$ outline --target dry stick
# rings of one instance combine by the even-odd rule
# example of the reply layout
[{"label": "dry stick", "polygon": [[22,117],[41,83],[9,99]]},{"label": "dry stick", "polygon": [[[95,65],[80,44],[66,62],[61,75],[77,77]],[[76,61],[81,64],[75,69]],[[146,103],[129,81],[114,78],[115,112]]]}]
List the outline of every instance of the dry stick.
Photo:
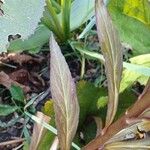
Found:
[{"label": "dry stick", "polygon": [[2,142],[0,143],[0,147],[13,144],[20,143],[24,141],[25,140],[21,138],[21,139],[12,140],[4,142]]},{"label": "dry stick", "polygon": [[84,147],[83,146],[83,150],[95,150],[101,147],[103,147],[104,143],[106,142],[113,136],[123,129],[129,126],[128,121],[126,120],[130,119],[137,118],[142,112],[148,108],[150,108],[150,79],[149,81],[143,92],[139,97],[138,99],[132,107],[128,110],[126,112],[122,117],[115,122],[109,126],[104,135],[100,135]]}]

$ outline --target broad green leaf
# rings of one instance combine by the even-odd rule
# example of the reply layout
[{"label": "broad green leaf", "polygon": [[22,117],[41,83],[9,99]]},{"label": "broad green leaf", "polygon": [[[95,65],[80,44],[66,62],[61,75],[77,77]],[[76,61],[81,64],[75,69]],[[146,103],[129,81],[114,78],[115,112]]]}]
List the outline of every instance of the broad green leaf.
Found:
[{"label": "broad green leaf", "polygon": [[112,23],[111,19],[105,6],[102,0],[97,0],[96,3],[96,22],[98,33],[98,35],[101,47],[101,50],[105,59],[105,67],[108,84],[108,108],[106,120],[106,126],[109,126],[112,122],[115,116],[117,110],[118,102],[119,89],[120,85],[122,71],[123,65],[122,56],[123,56],[122,52],[122,48],[121,43],[116,30]]},{"label": "broad green leaf", "polygon": [[21,102],[24,102],[25,96],[24,98],[24,94],[22,88],[16,85],[12,85],[9,90],[10,90],[11,95],[13,99]]},{"label": "broad green leaf", "polygon": [[0,15],[0,27],[1,25],[0,32],[1,33],[0,40],[0,46],[1,52],[6,52],[9,43],[8,40],[9,35],[14,35],[18,34],[21,35],[21,39],[25,39],[29,37],[30,35],[34,33],[34,31],[38,25],[38,24],[43,13],[45,2],[45,0],[23,0],[14,0],[16,1],[10,0],[5,0],[1,7],[4,13],[1,17]]},{"label": "broad green leaf", "polygon": [[[130,0],[111,0],[108,6],[110,13],[115,24],[119,32],[121,40],[126,43],[130,45],[133,49],[133,54],[136,55],[148,53],[150,52],[150,27],[138,20],[128,16],[123,12],[124,10],[124,6],[125,2],[127,2]],[[138,1],[142,3],[144,0],[142,1]],[[136,1],[138,0],[134,0]]]},{"label": "broad green leaf", "polygon": [[46,27],[43,25],[39,25],[34,33],[35,34],[32,34],[29,38],[24,40],[18,39],[11,42],[10,43],[10,44],[7,50],[10,52],[16,52],[29,51],[30,53],[34,53],[38,52],[43,45],[48,42],[48,40],[50,36],[50,30]]},{"label": "broad green leaf", "polygon": [[0,104],[0,116],[6,116],[16,111],[18,108],[17,106],[4,105]]},{"label": "broad green leaf", "polygon": [[135,18],[140,21],[150,26],[150,10],[149,12],[150,8],[150,1],[146,0],[141,0],[143,1],[137,0],[126,0],[125,2],[123,11],[124,13],[125,14],[131,17]]},{"label": "broad green leaf", "polygon": [[[141,71],[145,72],[143,71],[147,72],[147,75],[149,74],[149,76],[145,76],[145,75],[139,73],[141,72],[136,72],[131,70],[125,69],[123,72],[123,76],[121,82],[120,88],[120,92],[123,92],[126,88],[131,86],[135,81],[139,81],[142,84],[146,84],[150,76],[150,71],[141,69]],[[149,70],[150,68],[150,54],[144,54],[146,55],[141,55],[134,57],[130,59],[130,62],[137,65],[147,67]]]},{"label": "broad green leaf", "polygon": [[71,11],[70,22],[70,26],[71,30],[75,30],[76,29],[84,23],[94,15],[94,4],[95,4],[94,0],[75,0],[72,2]]},{"label": "broad green leaf", "polygon": [[50,86],[51,90],[52,98],[54,101],[54,108],[55,112],[56,126],[58,131],[58,135],[60,147],[63,150],[69,150],[71,145],[71,143],[76,132],[78,124],[79,116],[79,107],[77,98],[76,93],[75,84],[71,76],[68,65],[67,64],[63,55],[62,54],[60,49],[53,36],[53,34],[50,39],[50,48],[51,54],[50,69],[51,67],[50,74]]},{"label": "broad green leaf", "polygon": [[[107,96],[106,93],[107,95],[106,89],[102,88],[94,87],[96,86],[92,83],[82,80],[77,83],[77,92],[80,108],[80,122],[79,127],[81,127],[82,126],[84,121],[85,121],[86,117],[93,116],[93,115],[95,116],[100,114],[101,115],[99,112],[99,109],[102,110],[100,109],[102,108],[98,108],[97,103],[98,103],[98,99],[105,96]],[[103,100],[104,99],[100,99],[99,102],[104,103]]]}]

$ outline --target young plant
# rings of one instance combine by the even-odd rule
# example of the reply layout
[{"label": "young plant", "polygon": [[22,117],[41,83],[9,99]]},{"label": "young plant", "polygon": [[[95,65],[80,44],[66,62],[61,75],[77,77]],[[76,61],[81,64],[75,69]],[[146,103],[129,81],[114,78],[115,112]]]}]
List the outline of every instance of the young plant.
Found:
[{"label": "young plant", "polygon": [[[92,141],[83,148],[83,149],[87,150],[106,149],[120,149],[125,147],[128,148],[134,147],[134,144],[138,144],[138,147],[143,148],[144,146],[147,150],[149,148],[148,137],[143,140],[143,144],[140,138],[137,140],[133,142],[133,140],[137,138],[136,137],[138,131],[136,127],[138,126],[139,128],[143,127],[142,130],[146,131],[144,132],[150,131],[150,123],[148,114],[149,112],[150,102],[148,96],[149,98],[150,92],[150,83],[148,82],[146,87],[144,91],[134,105],[119,119],[116,122],[112,123],[116,112],[117,112],[117,105],[118,101],[119,89],[121,79],[122,63],[123,63],[122,59],[121,44],[114,28],[113,27],[112,23],[106,8],[103,3],[103,0],[98,1],[98,0],[96,2],[96,12],[97,26],[99,39],[104,57],[103,62],[105,58],[105,62],[106,74],[108,82],[109,98],[107,112],[106,123],[104,128],[100,134]],[[134,138],[127,142],[125,141],[129,138],[124,138],[128,133],[130,125],[131,127],[132,125],[132,130],[134,134]],[[122,134],[121,135],[118,133],[122,132]],[[146,120],[143,119],[146,117]],[[125,132],[122,131],[124,130]]]},{"label": "young plant", "polygon": [[[40,50],[43,45],[49,40],[50,34],[50,29],[58,37],[60,41],[65,41],[69,39],[71,31],[75,30],[89,19],[94,15],[94,0],[81,0],[83,1],[77,0],[72,1],[70,0],[62,0],[60,4],[54,0],[37,0],[39,1],[31,0],[29,4],[26,0],[22,2],[19,0],[14,1],[8,0],[4,1],[0,0],[0,19],[1,27],[0,31],[1,33],[0,42],[0,46],[1,52],[6,52],[7,50],[15,52],[26,50],[31,50],[33,53],[36,49],[36,52]],[[19,37],[17,38],[12,38],[10,37]]]},{"label": "young plant", "polygon": [[50,73],[50,85],[52,96],[53,101],[54,99],[54,106],[56,122],[56,126],[58,131],[58,136],[60,147],[63,150],[70,150],[71,143],[76,132],[78,124],[79,116],[79,107],[76,92],[75,84],[72,78],[67,64],[64,57],[61,53],[61,51],[53,36],[52,36],[50,40],[51,60],[50,64],[51,68]]},{"label": "young plant", "polygon": [[107,76],[109,96],[107,113],[106,122],[106,127],[110,125],[112,122],[115,116],[117,110],[118,102],[119,90],[122,72],[123,65],[122,56],[123,58],[122,49],[121,43],[116,30],[112,23],[111,19],[102,0],[97,0],[96,3],[96,19],[98,35],[101,47],[101,50],[103,54],[105,61],[106,76]]}]

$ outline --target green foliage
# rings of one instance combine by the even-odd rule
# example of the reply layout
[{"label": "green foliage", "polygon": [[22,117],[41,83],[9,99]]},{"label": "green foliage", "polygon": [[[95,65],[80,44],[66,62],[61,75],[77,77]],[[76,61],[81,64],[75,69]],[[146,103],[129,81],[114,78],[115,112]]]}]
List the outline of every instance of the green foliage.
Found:
[{"label": "green foliage", "polygon": [[[42,150],[44,146],[45,150],[49,150],[55,137],[55,135],[51,132],[46,132],[39,144],[38,150]],[[48,100],[44,105],[43,110],[42,110],[45,115],[50,116],[51,119],[49,125],[50,123],[50,125],[55,127],[55,122],[54,113],[53,102],[52,100]]]},{"label": "green foliage", "polygon": [[14,100],[19,101],[24,103],[24,99],[25,99],[23,91],[21,87],[14,85],[12,85],[10,89],[10,91],[11,95]]},{"label": "green foliage", "polygon": [[94,15],[94,6],[95,2],[92,0],[74,0],[72,3],[71,10],[70,21],[70,25],[71,31],[72,31],[78,28],[79,27]]},{"label": "green foliage", "polygon": [[6,116],[16,111],[18,108],[17,106],[4,105],[0,104],[0,116]]},{"label": "green foliage", "polygon": [[11,0],[7,0],[2,4],[1,9],[2,9],[4,13],[1,17],[0,15],[0,22],[1,26],[0,31],[1,34],[0,39],[0,52],[6,52],[7,48],[9,35],[14,35],[19,34],[23,40],[27,38],[32,34],[33,34],[36,28],[37,27],[44,10],[45,1],[43,0],[32,0],[29,2],[28,0],[20,1],[22,0],[17,0],[13,1]]},{"label": "green foliage", "polygon": [[[129,17],[129,13],[127,16],[124,12],[124,7],[126,7],[126,0],[111,0],[108,6],[110,13],[115,24],[119,32],[121,40],[126,43],[127,43],[132,46],[133,50],[133,54],[135,55],[149,53],[150,49],[150,27],[146,24],[145,24],[140,21],[139,22],[139,18],[141,20],[136,13],[136,16],[135,15],[135,13],[131,14],[134,15],[135,17],[133,18],[133,17]],[[136,7],[138,7],[138,10],[139,12],[141,8],[141,5],[138,5],[137,2],[141,3],[143,2],[144,4],[144,1],[136,1],[138,0],[134,1],[133,2],[134,5],[136,2]],[[136,8],[134,8],[135,6],[130,5],[130,10],[131,12]],[[149,7],[149,5],[147,6],[145,5],[145,7]],[[136,19],[134,19],[136,17],[138,20]],[[144,10],[142,11],[143,13],[144,11]],[[149,13],[149,8],[148,11]]]},{"label": "green foliage", "polygon": [[108,101],[108,96],[103,96],[99,98],[97,102],[97,107],[98,109],[103,108],[107,105]]},{"label": "green foliage", "polygon": [[10,44],[8,48],[8,52],[16,52],[29,51],[31,53],[36,53],[40,51],[42,46],[47,42],[48,42],[48,40],[50,36],[50,30],[46,27],[43,25],[39,25],[34,33],[35,34],[32,34],[29,38],[24,40],[18,39],[10,42]]},{"label": "green foliage", "polygon": [[[99,111],[97,106],[97,102],[100,97],[105,96],[106,96],[106,92],[107,93],[105,89],[103,88],[98,88],[94,86],[94,84],[81,80],[83,81],[78,82],[77,85],[77,94],[79,102],[80,108],[80,121],[79,125],[80,127],[88,116],[99,115],[97,114],[102,115],[98,113],[100,112]],[[102,101],[103,101],[103,99],[101,99]],[[102,102],[100,102],[102,103],[104,102]]]},{"label": "green foliage", "polygon": [[135,18],[140,21],[150,26],[150,2],[147,0],[141,0],[143,1],[135,0],[126,0],[124,4],[124,8],[123,10],[124,14],[125,14],[131,17]]},{"label": "green foliage", "polygon": [[133,92],[131,88],[129,88],[125,90],[121,93],[120,92],[118,107],[117,112],[115,118],[116,119],[118,119],[131,105],[136,101],[137,97]]},{"label": "green foliage", "polygon": [[[120,92],[123,92],[126,88],[131,86],[135,81],[139,81],[142,84],[146,84],[150,76],[150,74],[149,72],[149,76],[146,76],[139,73],[131,70],[126,69],[123,71],[123,75],[121,83]],[[131,63],[136,64],[140,66],[143,66],[149,68],[150,66],[150,54],[144,54],[146,55],[141,55],[131,58],[130,61]],[[142,72],[146,71],[148,74],[147,70],[142,70],[144,71]]]}]

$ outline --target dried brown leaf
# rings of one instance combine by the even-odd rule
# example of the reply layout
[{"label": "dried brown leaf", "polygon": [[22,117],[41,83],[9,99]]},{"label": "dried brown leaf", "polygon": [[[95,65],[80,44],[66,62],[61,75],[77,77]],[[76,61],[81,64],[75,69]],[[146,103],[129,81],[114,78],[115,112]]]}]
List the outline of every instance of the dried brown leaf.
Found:
[{"label": "dried brown leaf", "polygon": [[[41,124],[35,123],[34,125],[32,137],[31,139],[30,150],[37,150],[38,148],[38,146],[40,142],[47,130],[47,129],[42,126]],[[47,123],[49,123],[50,119],[51,118],[47,116],[40,112],[37,112],[36,116],[41,120],[42,123],[43,121]]]},{"label": "dried brown leaf", "polygon": [[58,132],[59,143],[62,150],[69,150],[71,145],[71,143],[76,132],[77,127],[79,118],[79,107],[76,92],[75,84],[71,76],[68,65],[67,64],[63,55],[62,54],[60,49],[53,36],[51,36],[50,41],[51,59],[50,66],[51,64],[50,79],[50,84],[52,96],[52,98],[54,101],[54,108],[55,112],[56,124]]},{"label": "dried brown leaf", "polygon": [[147,138],[145,139],[136,140],[132,141],[128,141],[116,142],[105,145],[104,149],[107,150],[149,150],[150,148],[150,138]]},{"label": "dried brown leaf", "polygon": [[109,94],[108,92],[109,97],[108,108],[106,120],[106,126],[109,126],[112,122],[116,113],[118,104],[118,99],[120,84],[121,77],[123,65],[122,56],[122,48],[120,40],[116,30],[113,24],[106,7],[103,2],[103,0],[96,0],[96,20],[98,35],[101,46],[101,50],[104,56],[105,60],[105,65],[106,73],[108,84],[108,88]]},{"label": "dried brown leaf", "polygon": [[44,58],[40,56],[38,57],[34,57],[26,54],[16,53],[11,53],[7,54],[1,54],[0,57],[0,62],[7,63],[11,62],[9,61],[17,63],[20,65],[22,65],[22,64],[31,62],[40,63],[44,60]]},{"label": "dried brown leaf", "polygon": [[0,84],[4,86],[9,89],[10,89],[11,85],[13,84],[17,85],[21,87],[25,93],[29,92],[31,90],[30,87],[26,86],[23,85],[17,82],[10,78],[11,77],[4,72],[2,70],[0,73]]}]

